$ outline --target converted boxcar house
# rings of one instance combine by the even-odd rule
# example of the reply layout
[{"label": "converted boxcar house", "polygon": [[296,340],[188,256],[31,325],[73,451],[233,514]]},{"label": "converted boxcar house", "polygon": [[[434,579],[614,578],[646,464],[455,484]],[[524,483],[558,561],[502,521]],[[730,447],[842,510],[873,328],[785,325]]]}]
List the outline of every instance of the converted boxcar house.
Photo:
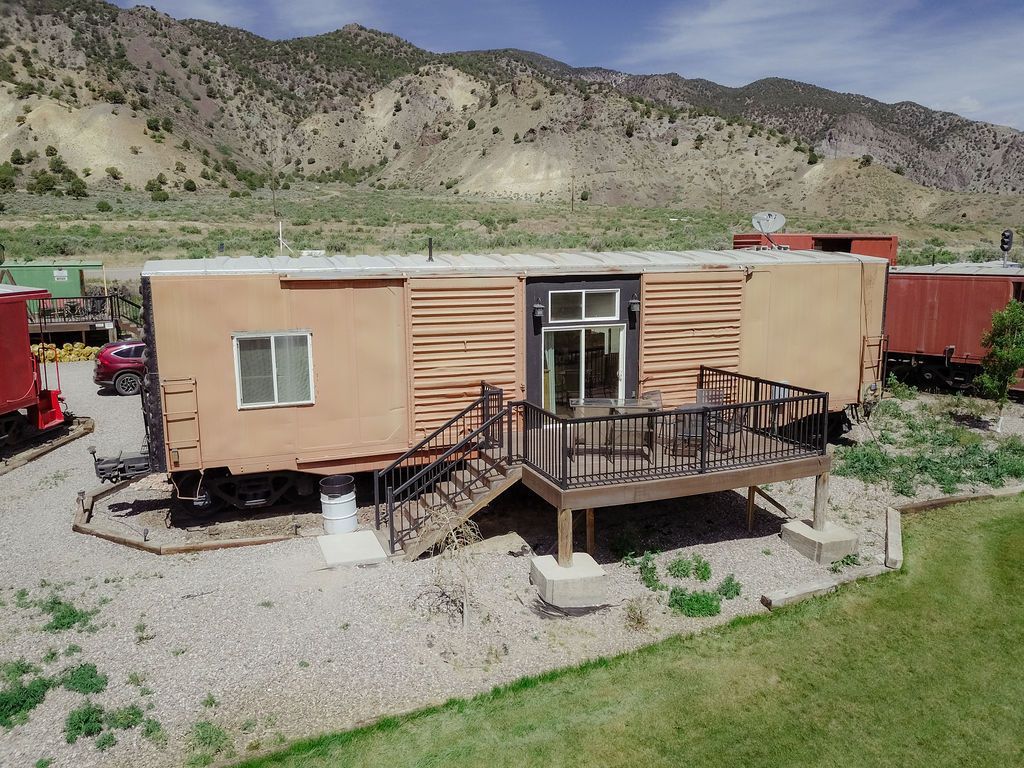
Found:
[{"label": "converted boxcar house", "polygon": [[364,470],[379,471],[378,525],[389,527],[392,547],[414,555],[430,546],[431,519],[442,513],[467,517],[519,478],[562,511],[744,487],[806,475],[827,479],[826,435],[829,419],[875,395],[880,383],[879,343],[887,262],[881,259],[830,252],[765,251],[508,254],[502,255],[245,258],[149,262],[142,271],[150,375],[145,394],[152,470],[170,472],[180,495],[202,506],[229,503],[241,508],[268,504],[294,493],[312,493],[319,475]]}]

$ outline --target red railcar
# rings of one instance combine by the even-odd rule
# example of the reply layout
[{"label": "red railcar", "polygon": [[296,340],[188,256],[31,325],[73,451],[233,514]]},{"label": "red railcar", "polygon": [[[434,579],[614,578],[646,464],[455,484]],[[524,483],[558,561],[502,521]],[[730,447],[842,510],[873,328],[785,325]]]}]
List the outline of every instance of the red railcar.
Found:
[{"label": "red railcar", "polygon": [[833,234],[811,233],[773,233],[770,241],[764,233],[733,234],[733,248],[739,249],[765,247],[772,247],[772,240],[776,245],[787,247],[792,250],[812,250],[847,253],[885,258],[894,267],[897,262],[898,237],[890,235],[840,233]]},{"label": "red railcar", "polygon": [[59,427],[66,421],[60,399],[59,376],[56,360],[53,371],[57,386],[50,388],[47,364],[42,364],[31,352],[26,301],[49,298],[49,293],[44,290],[15,285],[0,284],[0,452],[17,443],[21,438]]},{"label": "red railcar", "polygon": [[[982,336],[990,328],[993,313],[1003,309],[1011,299],[1024,300],[1024,269],[1017,265],[955,263],[943,265],[895,268],[889,272],[885,325],[888,342],[887,356],[888,370],[900,379],[919,384],[942,384],[959,390],[968,387],[980,371],[980,363],[986,352],[981,343]],[[1013,389],[1024,392],[1024,382],[1019,382]]]}]

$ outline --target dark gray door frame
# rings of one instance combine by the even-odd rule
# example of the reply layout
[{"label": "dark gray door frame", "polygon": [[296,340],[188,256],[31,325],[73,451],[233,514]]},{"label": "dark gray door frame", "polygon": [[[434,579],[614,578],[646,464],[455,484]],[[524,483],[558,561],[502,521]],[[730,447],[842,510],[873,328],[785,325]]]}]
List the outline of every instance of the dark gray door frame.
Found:
[{"label": "dark gray door frame", "polygon": [[[626,397],[635,397],[638,391],[639,365],[639,336],[638,317],[629,311],[629,302],[634,296],[639,297],[641,284],[639,276],[574,276],[527,278],[525,294],[526,306],[525,316],[527,325],[526,340],[526,400],[539,406],[543,401],[543,390],[541,357],[542,353],[542,332],[546,329],[570,326],[601,326],[624,324],[626,328],[624,343],[624,389]],[[588,289],[619,289],[619,319],[614,321],[602,320],[574,322],[570,324],[550,323],[548,319],[549,300],[548,292],[554,290],[583,290]],[[533,307],[539,304],[544,306],[544,316],[538,319],[533,317]]]}]

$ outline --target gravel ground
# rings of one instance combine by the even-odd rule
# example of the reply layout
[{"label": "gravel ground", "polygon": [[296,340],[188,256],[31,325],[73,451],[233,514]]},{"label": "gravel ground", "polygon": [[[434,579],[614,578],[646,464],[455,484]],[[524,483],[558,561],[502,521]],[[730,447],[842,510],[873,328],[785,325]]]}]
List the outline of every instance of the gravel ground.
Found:
[{"label": "gravel ground", "polygon": [[[477,692],[526,675],[641,646],[674,633],[697,631],[741,614],[761,611],[760,594],[823,575],[826,571],[801,557],[777,538],[783,517],[760,502],[754,535],[744,530],[744,499],[733,493],[597,511],[598,558],[610,576],[610,605],[595,613],[567,618],[544,610],[529,582],[529,558],[500,553],[470,556],[471,612],[467,630],[426,609],[437,562],[387,563],[371,568],[326,570],[315,539],[305,537],[258,547],[159,557],[70,531],[75,492],[96,485],[86,445],[95,444],[100,454],[136,449],[144,438],[138,399],[97,395],[88,363],[61,366],[66,398],[77,414],[95,417],[96,432],[0,478],[0,662],[25,658],[52,676],[71,663],[92,662],[110,679],[107,690],[89,699],[108,709],[137,703],[161,724],[167,738],[163,746],[144,737],[141,728],[117,732],[118,744],[101,753],[89,737],[67,745],[63,735],[65,717],[87,697],[56,687],[23,723],[0,733],[0,765],[23,766],[51,757],[55,766],[181,766],[190,756],[192,726],[207,719],[225,730],[231,743],[217,758],[272,748],[294,738],[345,728],[377,717]],[[721,616],[692,620],[670,612],[663,593],[656,595],[640,584],[636,569],[621,565],[609,550],[628,541],[640,549],[659,550],[662,567],[681,554],[699,553],[712,564],[711,588],[730,572],[743,584],[742,596],[724,603]],[[487,537],[515,530],[539,553],[554,546],[554,513],[526,491],[515,488],[478,521]],[[884,542],[885,494],[855,481],[833,478],[833,514],[863,534],[865,559],[877,559]],[[25,604],[54,594],[96,613],[88,630],[43,631],[48,616]],[[813,481],[778,484],[770,491],[795,514],[810,513]],[[135,495],[111,497],[110,509],[123,514],[137,497],[160,505],[161,483],[146,481]],[[626,626],[626,604],[640,604],[648,625],[639,630]],[[663,581],[698,590],[699,582],[671,580],[660,568]],[[60,655],[47,663],[50,648]],[[63,655],[76,644],[82,652]]]}]

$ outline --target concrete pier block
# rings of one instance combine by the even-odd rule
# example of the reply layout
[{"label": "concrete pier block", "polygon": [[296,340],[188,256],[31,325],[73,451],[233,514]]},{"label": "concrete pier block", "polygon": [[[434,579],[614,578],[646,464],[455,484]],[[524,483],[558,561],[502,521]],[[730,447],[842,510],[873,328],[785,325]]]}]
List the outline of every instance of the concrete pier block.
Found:
[{"label": "concrete pier block", "polygon": [[541,596],[547,603],[562,608],[577,608],[598,606],[606,603],[607,587],[607,575],[588,553],[573,553],[571,566],[559,566],[556,559],[550,555],[535,557],[531,562],[531,583],[537,586]]},{"label": "concrete pier block", "polygon": [[781,539],[806,557],[818,563],[827,564],[841,559],[858,551],[859,541],[857,535],[849,530],[830,522],[825,522],[822,530],[815,529],[810,521],[791,520],[782,526]]}]

